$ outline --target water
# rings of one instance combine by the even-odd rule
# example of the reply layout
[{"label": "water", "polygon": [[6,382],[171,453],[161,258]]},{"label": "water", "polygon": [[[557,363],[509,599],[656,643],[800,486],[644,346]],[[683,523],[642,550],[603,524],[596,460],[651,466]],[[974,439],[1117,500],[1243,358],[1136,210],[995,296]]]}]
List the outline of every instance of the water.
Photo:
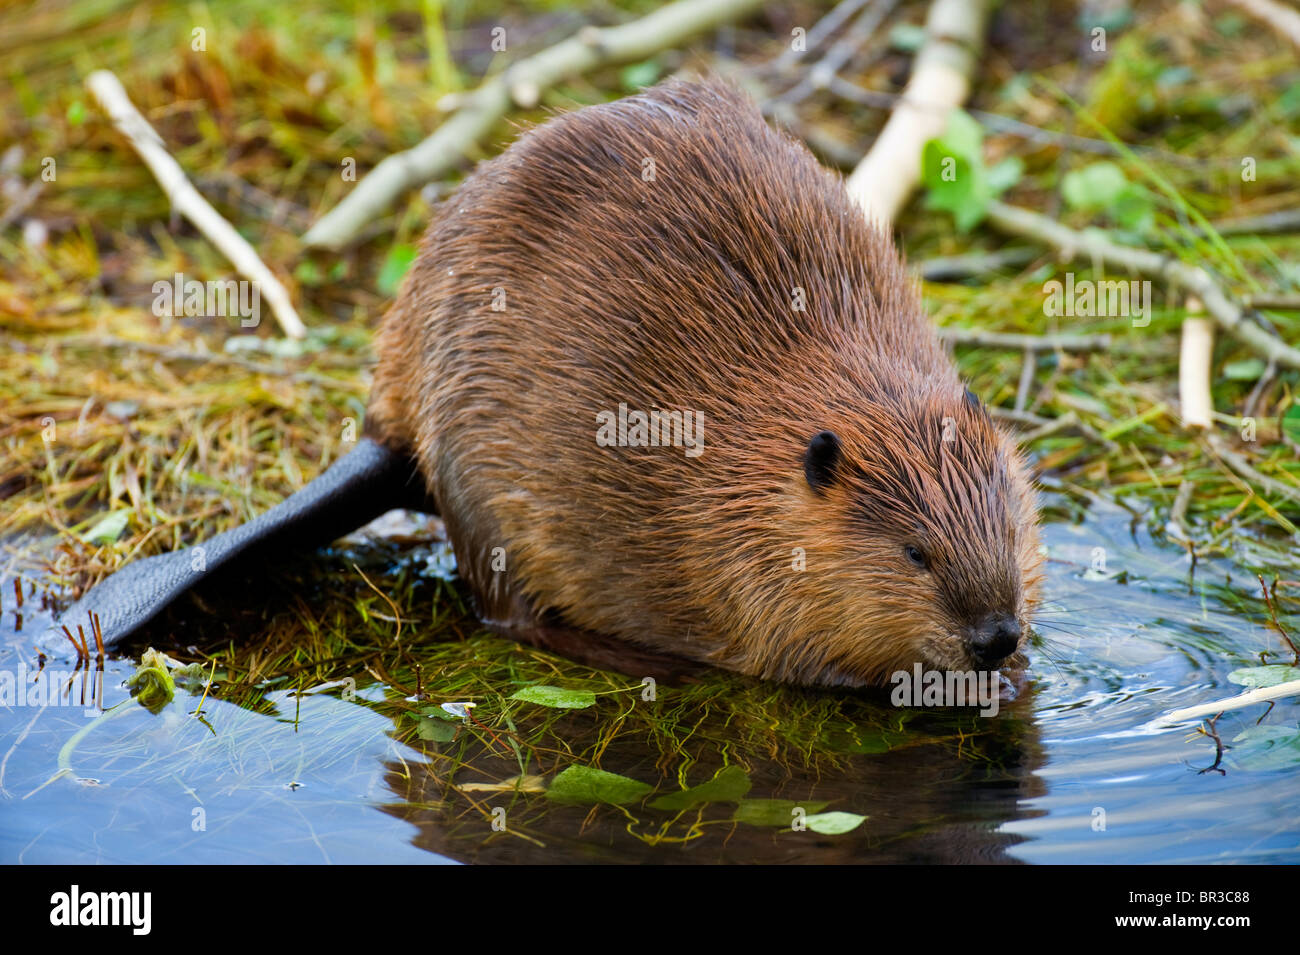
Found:
[{"label": "water", "polygon": [[[1081,524],[1049,523],[1047,597],[1027,688],[990,720],[962,710],[894,710],[882,694],[835,695],[782,689],[721,674],[642,700],[637,678],[608,677],[596,706],[561,712],[503,699],[520,684],[581,685],[589,671],[490,636],[471,636],[473,622],[460,618],[454,642],[412,644],[392,659],[417,663],[433,698],[451,673],[473,672],[500,693],[478,695],[480,725],[443,724],[456,739],[430,743],[415,736],[414,710],[389,661],[347,668],[356,686],[327,685],[311,667],[232,700],[209,695],[196,719],[199,697],[183,691],[157,715],[127,701],[131,660],[108,660],[99,691],[79,674],[56,705],[28,703],[0,708],[0,859],[6,862],[636,862],[1295,862],[1300,854],[1300,702],[1295,698],[1226,713],[1215,724],[1226,750],[1216,766],[1216,743],[1192,724],[1161,725],[1162,713],[1240,693],[1227,676],[1270,650],[1269,662],[1289,661],[1267,620],[1255,578],[1226,564],[1201,565],[1190,580],[1183,552],[1154,542],[1121,513],[1097,506]],[[594,765],[657,789],[622,806],[561,805],[537,791],[509,791],[522,770],[528,790],[541,790],[570,764]],[[33,638],[50,618],[28,602],[19,632],[10,581],[5,581],[0,672],[36,666]],[[820,809],[868,817],[842,835],[791,830],[787,821]],[[710,801],[657,809],[652,801],[710,780],[726,764]],[[202,650],[220,649],[224,624],[202,635]],[[72,670],[71,652],[48,659],[46,669]],[[80,704],[83,692],[110,708]],[[518,754],[510,739],[530,740]]]}]

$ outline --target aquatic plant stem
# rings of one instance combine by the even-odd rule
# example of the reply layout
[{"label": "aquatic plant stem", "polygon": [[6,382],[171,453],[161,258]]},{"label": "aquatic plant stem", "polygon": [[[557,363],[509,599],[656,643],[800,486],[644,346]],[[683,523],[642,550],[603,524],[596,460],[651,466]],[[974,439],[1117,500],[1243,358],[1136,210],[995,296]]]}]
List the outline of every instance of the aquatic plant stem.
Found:
[{"label": "aquatic plant stem", "polygon": [[24,800],[40,791],[62,777],[75,774],[70,760],[78,744],[93,730],[107,721],[132,710],[139,700],[132,696],[104,712],[97,718],[87,723],[67,740],[60,750],[57,757],[57,772],[35,789],[23,796]]}]

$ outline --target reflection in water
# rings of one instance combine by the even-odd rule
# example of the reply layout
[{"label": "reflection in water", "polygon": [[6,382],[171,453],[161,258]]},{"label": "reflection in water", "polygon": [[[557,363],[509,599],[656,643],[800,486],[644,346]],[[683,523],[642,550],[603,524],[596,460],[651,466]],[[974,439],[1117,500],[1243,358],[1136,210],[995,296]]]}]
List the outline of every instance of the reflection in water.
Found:
[{"label": "reflection in water", "polygon": [[[430,861],[503,862],[996,862],[1297,861],[1300,830],[1294,793],[1300,762],[1300,702],[1224,713],[1215,728],[1225,749],[1215,771],[1216,743],[1192,726],[1162,727],[1160,714],[1238,693],[1229,673],[1261,662],[1285,662],[1277,635],[1264,627],[1254,580],[1227,567],[1201,566],[1190,582],[1181,553],[1130,535],[1128,522],[1095,513],[1083,525],[1050,524],[1048,596],[1028,687],[993,719],[965,710],[897,710],[883,694],[817,694],[710,673],[642,700],[639,678],[599,673],[484,634],[419,572],[420,556],[408,546],[401,562],[373,553],[372,574],[404,609],[405,635],[396,640],[382,601],[362,605],[368,590],[348,569],[356,554],[319,560],[326,580],[357,585],[347,593],[306,591],[271,574],[251,588],[205,594],[153,626],[145,640],[179,658],[217,657],[220,689],[203,703],[183,692],[156,717],[126,700],[131,660],[108,660],[100,692],[110,713],[80,703],[85,674],[59,678],[58,703],[6,700],[0,711],[0,859],[27,862]],[[592,766],[654,789],[618,805],[560,805],[543,792],[571,765]],[[3,615],[0,672],[31,681],[39,665],[33,643],[49,616],[32,599],[20,630],[11,604]],[[561,712],[507,697],[534,682],[595,690],[596,705]],[[853,813],[866,820],[839,835],[789,829],[793,806],[807,815]],[[477,700],[476,724],[429,721],[420,710],[450,699]],[[45,667],[72,671],[72,654],[55,645]],[[666,795],[704,785],[674,806],[654,808]]]},{"label": "reflection in water", "polygon": [[[1018,808],[1022,800],[1047,791],[1033,773],[1041,758],[1031,725],[1032,698],[1007,705],[999,718],[955,717],[951,714],[919,714],[896,734],[871,733],[856,737],[850,727],[830,727],[822,742],[838,757],[834,770],[792,774],[787,766],[749,751],[744,768],[752,786],[743,798],[759,797],[868,816],[867,821],[849,833],[828,836],[777,825],[761,826],[735,821],[736,802],[718,802],[680,812],[658,811],[641,806],[555,806],[540,794],[473,791],[478,806],[468,806],[436,764],[389,764],[386,782],[398,800],[383,810],[417,826],[416,845],[469,862],[662,862],[955,863],[1015,861],[1005,851],[1023,837],[999,830],[1001,824],[1035,813]],[[605,751],[601,768],[675,792],[681,787],[655,769],[659,751],[631,738]],[[454,782],[500,779],[511,774],[504,756],[482,747],[455,770]],[[721,766],[719,755],[726,742],[714,739],[698,748],[685,781],[693,785],[707,782]],[[502,809],[510,832],[493,832],[492,810]],[[880,717],[898,719],[899,715],[874,706]],[[582,738],[576,719],[571,738]]]}]

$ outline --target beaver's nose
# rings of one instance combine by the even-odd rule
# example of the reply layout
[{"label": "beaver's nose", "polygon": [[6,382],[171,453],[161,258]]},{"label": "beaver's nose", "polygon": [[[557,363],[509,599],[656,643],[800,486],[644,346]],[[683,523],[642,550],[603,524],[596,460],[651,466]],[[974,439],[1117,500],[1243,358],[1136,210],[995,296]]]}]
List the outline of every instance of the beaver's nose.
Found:
[{"label": "beaver's nose", "polygon": [[1021,628],[1017,619],[1009,614],[1001,613],[991,613],[983,618],[969,637],[969,648],[976,661],[982,666],[993,667],[1014,653],[1018,646],[1021,635]]}]

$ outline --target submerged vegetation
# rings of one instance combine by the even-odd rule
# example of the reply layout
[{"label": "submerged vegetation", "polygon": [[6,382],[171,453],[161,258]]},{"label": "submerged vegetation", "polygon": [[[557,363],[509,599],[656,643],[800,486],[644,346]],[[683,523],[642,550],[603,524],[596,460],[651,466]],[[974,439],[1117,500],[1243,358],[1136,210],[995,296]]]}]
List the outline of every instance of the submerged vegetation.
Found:
[{"label": "submerged vegetation", "polygon": [[[311,13],[264,0],[187,4],[60,0],[12,9],[16,29],[0,39],[0,223],[0,530],[8,573],[49,582],[60,605],[131,559],[184,546],[244,522],[305,484],[352,446],[369,391],[370,333],[406,269],[433,204],[452,190],[458,175],[414,193],[343,252],[304,251],[300,234],[354,185],[339,174],[350,160],[361,173],[438,126],[443,98],[575,31],[586,20],[612,24],[656,4],[595,5],[582,13],[559,3],[313,4]],[[1188,302],[1157,284],[1146,317],[1064,314],[1047,306],[1049,283],[1121,277],[998,233],[983,216],[994,197],[1208,269],[1282,342],[1300,343],[1300,61],[1285,41],[1223,2],[1120,5],[1101,53],[1069,6],[1006,2],[995,15],[966,126],[936,145],[929,203],[915,200],[897,224],[905,254],[923,273],[943,261],[963,277],[925,283],[926,303],[939,326],[1028,335],[1109,334],[1109,347],[1085,350],[957,344],[959,367],[981,399],[1021,426],[1046,490],[1048,519],[1074,521],[1099,500],[1115,504],[1186,563],[1188,588],[1278,636],[1238,667],[1242,687],[1278,679],[1300,611],[1300,372],[1225,336],[1212,353],[1216,443],[1181,423],[1178,336]],[[386,810],[418,825],[426,846],[459,856],[540,851],[558,840],[546,814],[563,814],[574,852],[595,856],[620,831],[647,845],[725,844],[738,827],[773,835],[799,818],[816,835],[854,834],[858,846],[921,839],[948,820],[1000,820],[999,779],[1024,797],[1041,755],[1024,700],[1008,705],[1005,720],[892,708],[884,695],[823,695],[715,673],[658,681],[593,669],[483,631],[452,579],[432,521],[384,542],[341,546],[229,593],[204,592],[149,627],[144,641],[213,675],[163,706],[164,717],[230,703],[220,729],[186,718],[167,748],[116,709],[60,756],[60,769],[86,779],[85,763],[118,766],[141,786],[179,777],[221,747],[232,768],[256,750],[284,786],[339,762],[367,710],[398,744],[385,759]],[[194,183],[282,278],[311,331],[302,343],[280,339],[273,323],[169,313],[155,306],[176,278],[225,281],[231,268],[200,234],[171,215],[166,196],[85,91],[83,77],[101,67],[113,70]],[[493,155],[522,121],[623,95],[682,68],[717,69],[773,99],[800,80],[773,67],[793,26],[815,23],[825,8],[790,2],[680,50],[569,80],[495,128],[480,155]],[[780,116],[829,164],[850,167],[887,115],[854,102],[852,90],[900,90],[926,5],[903,2],[838,72],[846,86],[788,96]],[[936,823],[872,812],[873,793],[902,777],[924,779],[917,805]],[[320,712],[310,752],[275,730],[323,695],[355,705]],[[1294,726],[1259,726],[1257,751],[1293,767],[1300,747]],[[945,192],[939,167],[949,154],[983,172],[975,192]],[[1068,606],[1047,607],[1039,656],[1049,670],[1059,629],[1076,627]],[[1079,573],[1124,582],[1104,553],[1077,564]],[[1189,634],[1189,653],[1226,652],[1211,636]],[[246,778],[222,765],[211,784],[237,788]],[[754,852],[775,859],[790,850],[774,835]],[[509,54],[493,51],[492,28],[507,24]],[[491,826],[503,806],[510,826]]]}]

